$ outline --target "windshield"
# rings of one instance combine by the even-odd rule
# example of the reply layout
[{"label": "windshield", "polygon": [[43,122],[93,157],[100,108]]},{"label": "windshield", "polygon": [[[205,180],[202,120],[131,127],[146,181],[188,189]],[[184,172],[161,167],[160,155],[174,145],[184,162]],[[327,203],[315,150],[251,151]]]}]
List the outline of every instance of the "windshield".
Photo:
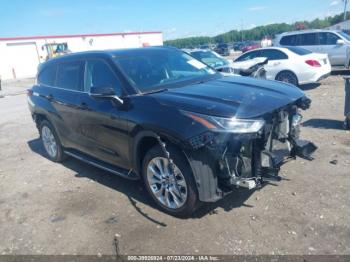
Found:
[{"label": "windshield", "polygon": [[348,41],[350,42],[350,35],[342,31],[339,31],[338,34],[339,34]]},{"label": "windshield", "polygon": [[289,47],[284,47],[291,51],[295,53],[295,54],[302,55],[300,56],[311,54],[312,52],[303,48],[297,47],[291,47],[287,46]]},{"label": "windshield", "polygon": [[213,52],[209,51],[195,51],[191,52],[191,55],[197,59],[215,68],[218,67],[228,65],[229,63],[227,60],[221,57]]},{"label": "windshield", "polygon": [[217,75],[216,71],[185,53],[174,49],[153,49],[142,49],[128,53],[122,56],[115,57],[115,61],[116,63],[128,78],[141,92],[149,92],[162,89],[162,86],[169,85],[186,81],[199,81],[207,79],[210,76]]}]

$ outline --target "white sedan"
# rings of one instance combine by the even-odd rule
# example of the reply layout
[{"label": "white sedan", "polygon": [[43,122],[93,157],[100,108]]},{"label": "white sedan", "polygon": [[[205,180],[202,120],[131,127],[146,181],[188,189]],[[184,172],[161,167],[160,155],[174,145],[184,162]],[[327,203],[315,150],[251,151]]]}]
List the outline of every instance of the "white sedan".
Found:
[{"label": "white sedan", "polygon": [[331,66],[327,54],[313,53],[300,47],[287,47],[283,48],[273,47],[262,48],[247,52],[243,54],[234,60],[233,67],[237,69],[243,68],[255,58],[268,58],[268,63],[264,67],[266,71],[266,79],[287,82],[296,85],[296,86],[306,84],[315,83],[327,77],[331,72]]}]

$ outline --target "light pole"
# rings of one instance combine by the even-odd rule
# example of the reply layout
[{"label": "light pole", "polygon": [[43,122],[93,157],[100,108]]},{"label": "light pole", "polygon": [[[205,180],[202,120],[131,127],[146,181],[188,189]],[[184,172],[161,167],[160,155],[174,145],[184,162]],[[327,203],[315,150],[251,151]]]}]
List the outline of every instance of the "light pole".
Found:
[{"label": "light pole", "polygon": [[348,0],[343,0],[344,4],[344,13],[343,20],[345,21],[346,20],[347,12],[347,8]]}]

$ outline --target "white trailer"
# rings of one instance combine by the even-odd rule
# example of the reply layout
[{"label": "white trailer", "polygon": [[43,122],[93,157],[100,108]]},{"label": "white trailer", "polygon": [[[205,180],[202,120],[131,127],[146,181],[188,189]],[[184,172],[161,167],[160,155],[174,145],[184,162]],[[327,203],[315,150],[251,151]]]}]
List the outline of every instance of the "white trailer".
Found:
[{"label": "white trailer", "polygon": [[163,38],[161,32],[134,32],[130,33],[91,34],[79,35],[45,36],[22,37],[6,38],[0,38],[0,76],[2,80],[35,77],[38,65],[48,59],[48,55],[47,45],[61,44],[66,45],[69,51],[74,52],[93,50],[120,49],[123,48],[136,48],[148,46],[159,46],[163,45]]}]

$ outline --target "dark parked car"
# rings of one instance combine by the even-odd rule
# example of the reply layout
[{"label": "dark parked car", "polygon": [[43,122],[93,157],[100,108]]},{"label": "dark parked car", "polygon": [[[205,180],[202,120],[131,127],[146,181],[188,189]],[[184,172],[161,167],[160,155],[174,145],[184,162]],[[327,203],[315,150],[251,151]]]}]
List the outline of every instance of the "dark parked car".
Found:
[{"label": "dark parked car", "polygon": [[175,216],[186,216],[192,213],[200,202],[215,202],[239,186],[251,189],[268,180],[279,180],[278,171],[281,164],[286,158],[297,155],[308,158],[315,148],[312,144],[298,139],[300,119],[299,108],[306,109],[311,101],[297,88],[287,84],[241,77],[225,77],[189,55],[174,48],[159,47],[109,51],[99,51],[71,54],[49,60],[39,68],[37,83],[28,92],[29,108],[40,133],[43,144],[49,158],[54,161],[59,162],[70,156],[128,179],[142,179],[148,192],[161,209]]},{"label": "dark parked car", "polygon": [[224,56],[229,56],[230,54],[230,46],[228,44],[224,43],[220,43],[216,46],[215,51],[216,52],[221,55]]},{"label": "dark parked car", "polygon": [[235,42],[233,45],[234,50],[237,51],[241,51],[242,47],[244,46],[244,42]]},{"label": "dark parked car", "polygon": [[207,44],[203,44],[205,45],[200,45],[200,47],[198,48],[205,50],[211,49],[209,48],[211,47]]}]

